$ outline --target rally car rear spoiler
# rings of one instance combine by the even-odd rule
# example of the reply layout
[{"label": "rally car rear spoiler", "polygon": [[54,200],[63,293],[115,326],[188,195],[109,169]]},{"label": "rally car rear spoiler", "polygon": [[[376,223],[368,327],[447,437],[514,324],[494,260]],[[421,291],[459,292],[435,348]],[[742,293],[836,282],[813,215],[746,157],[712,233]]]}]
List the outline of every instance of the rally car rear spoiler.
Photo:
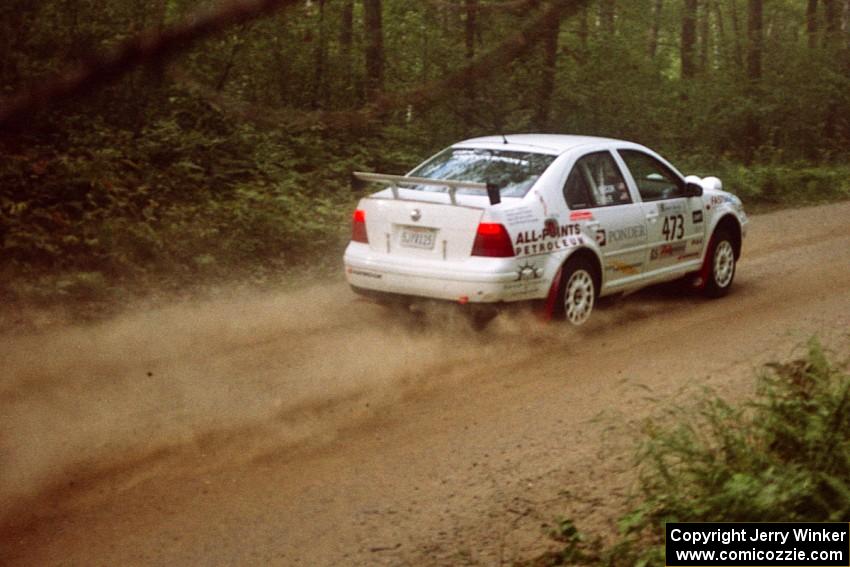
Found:
[{"label": "rally car rear spoiler", "polygon": [[399,198],[399,185],[426,185],[447,187],[450,199],[452,205],[457,205],[456,195],[457,189],[467,189],[486,190],[491,204],[495,205],[501,202],[500,190],[495,184],[459,181],[384,174],[360,172],[354,172],[352,175],[355,180],[366,182],[374,182],[389,185],[395,200]]}]

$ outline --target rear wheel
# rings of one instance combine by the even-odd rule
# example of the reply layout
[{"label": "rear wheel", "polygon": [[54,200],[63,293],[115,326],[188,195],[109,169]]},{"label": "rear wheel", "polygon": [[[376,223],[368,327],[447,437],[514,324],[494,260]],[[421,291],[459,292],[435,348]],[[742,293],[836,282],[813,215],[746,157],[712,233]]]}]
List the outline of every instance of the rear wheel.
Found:
[{"label": "rear wheel", "polygon": [[731,287],[736,272],[736,262],[733,242],[730,232],[722,229],[717,232],[712,240],[712,248],[708,256],[709,268],[704,290],[707,297],[718,298],[726,295]]},{"label": "rear wheel", "polygon": [[594,276],[594,268],[591,263],[582,258],[566,263],[564,270],[560,297],[563,316],[570,324],[578,326],[586,322],[590,316],[597,297],[597,285]]}]

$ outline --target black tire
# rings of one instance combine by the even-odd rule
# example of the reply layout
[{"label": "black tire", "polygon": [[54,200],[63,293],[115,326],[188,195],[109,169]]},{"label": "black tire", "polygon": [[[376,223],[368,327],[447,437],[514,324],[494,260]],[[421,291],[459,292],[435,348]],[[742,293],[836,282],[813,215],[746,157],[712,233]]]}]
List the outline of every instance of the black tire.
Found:
[{"label": "black tire", "polygon": [[556,311],[558,318],[564,319],[569,323],[575,326],[579,326],[585,323],[588,319],[598,298],[599,280],[595,265],[587,259],[581,257],[570,260],[564,265],[561,280]]},{"label": "black tire", "polygon": [[733,283],[736,270],[736,263],[734,243],[731,233],[726,229],[720,229],[713,235],[711,249],[708,255],[708,268],[703,292],[708,298],[719,298],[727,295]]}]

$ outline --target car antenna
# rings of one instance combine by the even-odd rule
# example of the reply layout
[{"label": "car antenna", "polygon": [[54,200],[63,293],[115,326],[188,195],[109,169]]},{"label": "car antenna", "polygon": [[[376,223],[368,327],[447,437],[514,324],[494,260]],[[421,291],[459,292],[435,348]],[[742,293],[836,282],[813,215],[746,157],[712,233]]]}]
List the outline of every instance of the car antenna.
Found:
[{"label": "car antenna", "polygon": [[509,143],[504,133],[502,133],[500,134],[503,140],[503,142],[506,146]]}]

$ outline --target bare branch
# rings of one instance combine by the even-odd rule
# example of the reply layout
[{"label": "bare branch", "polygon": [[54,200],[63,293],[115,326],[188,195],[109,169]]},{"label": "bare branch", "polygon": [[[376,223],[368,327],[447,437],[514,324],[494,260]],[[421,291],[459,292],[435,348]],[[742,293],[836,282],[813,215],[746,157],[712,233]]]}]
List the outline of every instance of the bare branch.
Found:
[{"label": "bare branch", "polygon": [[191,90],[229,112],[252,122],[294,129],[310,128],[318,125],[338,129],[359,129],[401,108],[412,106],[418,109],[423,109],[439,101],[447,100],[471,84],[477,88],[487,88],[481,83],[532,49],[544,37],[539,32],[547,22],[573,16],[588,4],[591,0],[557,0],[547,4],[524,24],[517,33],[449,75],[439,80],[421,84],[407,90],[392,94],[385,93],[370,104],[360,109],[347,111],[308,111],[262,107],[233,99],[216,92],[175,69],[170,72],[171,77]]},{"label": "bare branch", "polygon": [[[209,12],[192,16],[160,33],[149,31],[129,40],[110,53],[81,64],[77,69],[31,88],[0,102],[0,132],[14,125],[23,123],[39,111],[113,81],[140,65],[161,62],[185,49],[192,43],[236,24],[251,21],[297,2],[299,0],[228,0]],[[526,53],[541,39],[540,29],[550,20],[573,16],[591,0],[551,0],[514,35],[445,78],[393,94],[384,94],[364,108],[354,111],[306,112],[289,109],[280,111],[265,109],[258,111],[243,103],[234,102],[219,94],[206,93],[208,98],[226,106],[246,119],[268,123],[275,121],[277,127],[287,123],[296,128],[317,124],[343,128],[358,127],[406,106],[426,107],[459,91],[471,82],[478,84]],[[207,90],[195,82],[189,86],[200,93]]]},{"label": "bare branch", "polygon": [[159,63],[179,53],[197,41],[236,24],[247,22],[270,14],[288,5],[295,4],[299,0],[224,0],[211,9],[192,14],[183,21],[164,30],[149,30],[124,42],[114,50],[78,64],[76,68],[52,78],[38,82],[18,93],[0,101],[0,132],[12,126],[24,123],[36,113],[56,103],[85,93],[117,79],[143,64]]}]

